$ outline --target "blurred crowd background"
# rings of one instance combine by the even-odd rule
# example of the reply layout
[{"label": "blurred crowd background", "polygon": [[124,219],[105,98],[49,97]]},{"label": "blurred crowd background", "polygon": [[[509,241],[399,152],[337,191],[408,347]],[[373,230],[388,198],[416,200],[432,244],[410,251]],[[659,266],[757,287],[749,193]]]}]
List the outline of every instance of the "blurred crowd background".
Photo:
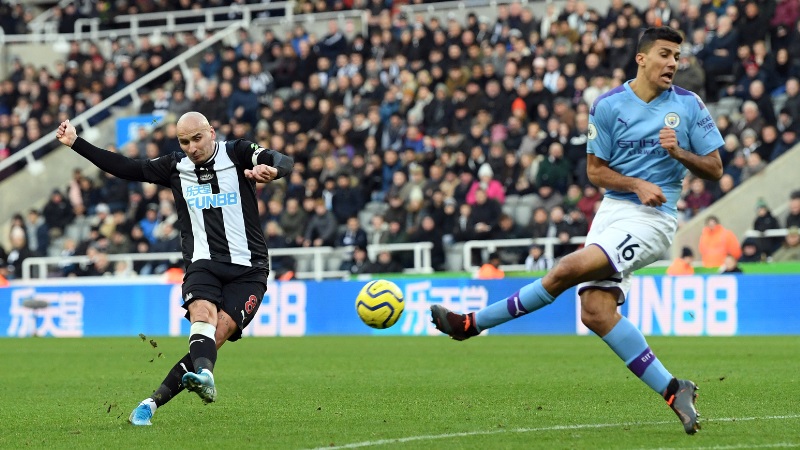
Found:
[{"label": "blurred crowd background", "polygon": [[[496,20],[474,14],[409,17],[391,0],[312,0],[297,2],[296,13],[367,9],[368,31],[349,38],[336,21],[329,21],[325,35],[314,35],[297,24],[288,35],[239,33],[235,45],[218,45],[206,51],[192,64],[189,78],[178,68],[152,81],[143,93],[139,113],[163,117],[154,131],[142,130],[135,140],[113,150],[134,158],[152,158],[179,150],[174,120],[191,109],[207,115],[220,139],[247,139],[295,157],[295,171],[287,180],[258,186],[261,221],[270,247],[356,246],[340,267],[353,273],[396,272],[411,264],[403,254],[382,253],[371,262],[363,248],[374,243],[433,242],[433,268],[445,270],[447,246],[475,239],[558,237],[555,259],[577,248],[569,238],[586,235],[603,193],[587,180],[585,156],[589,107],[599,95],[634,77],[637,36],[648,26],[670,25],[685,34],[675,84],[695,92],[710,105],[736,105],[713,110],[726,145],[720,150],[726,172],[718,183],[687,176],[679,206],[679,221],[684,222],[766,167],[800,140],[800,0],[754,0],[650,1],[647,9],[613,0],[607,10],[597,11],[590,2],[568,0],[561,9],[549,3],[543,16],[520,3],[498,5]],[[43,207],[22,211],[14,218],[7,249],[0,246],[0,274],[18,278],[22,261],[29,256],[92,255],[91,265],[64,264],[54,276],[161,273],[172,265],[167,261],[109,265],[107,254],[180,251],[172,193],[153,185],[127,182],[107,174],[93,178],[77,168],[70,184],[53,191]],[[106,52],[94,42],[71,42],[67,57],[51,70],[14,61],[9,76],[0,82],[0,161],[53,131],[60,121],[78,115],[199,42],[194,33],[111,39]],[[221,1],[87,1],[68,4],[58,9],[59,31],[72,32],[79,17],[100,17],[103,28],[114,28],[114,15],[230,5]],[[753,229],[800,227],[800,191],[785,193],[791,199],[789,216],[777,220],[766,203],[757,205]],[[783,247],[800,248],[791,233],[785,238],[743,239],[740,246],[751,261],[766,261]],[[25,33],[32,14],[16,2],[0,0],[0,24],[5,34]],[[502,263],[525,264],[531,270],[552,267],[539,246],[501,252]],[[274,258],[274,271],[293,270],[292,258]],[[800,260],[800,250],[779,252],[776,259]],[[109,112],[94,115],[90,123],[100,123]],[[37,157],[57,148],[55,138]],[[13,167],[0,174],[3,179],[18,169]]]}]

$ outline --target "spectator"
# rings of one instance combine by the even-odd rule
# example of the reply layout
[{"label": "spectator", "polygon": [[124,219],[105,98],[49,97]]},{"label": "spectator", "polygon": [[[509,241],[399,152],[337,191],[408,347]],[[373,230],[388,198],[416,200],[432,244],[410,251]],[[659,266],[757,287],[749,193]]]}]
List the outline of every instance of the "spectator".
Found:
[{"label": "spectator", "polygon": [[257,122],[257,116],[259,108],[258,98],[256,94],[251,91],[250,86],[250,81],[248,77],[239,78],[238,87],[231,95],[228,103],[227,116],[239,122],[250,124],[251,127],[255,127]]},{"label": "spectator", "polygon": [[742,273],[742,271],[738,264],[737,258],[733,256],[729,255],[726,256],[723,264],[720,268],[718,273]]},{"label": "spectator", "polygon": [[741,139],[744,131],[750,129],[754,131],[756,135],[760,135],[762,129],[766,123],[761,116],[757,104],[751,100],[747,100],[742,105],[741,111],[742,113],[741,118],[733,124],[731,132],[733,132]]},{"label": "spectator", "polygon": [[762,262],[766,259],[766,255],[764,253],[759,247],[757,240],[753,238],[746,238],[742,244],[742,255],[739,260],[739,262]]},{"label": "spectator", "polygon": [[544,255],[544,249],[541,245],[535,244],[529,248],[528,256],[525,261],[525,269],[528,271],[549,271],[554,265],[554,260]]},{"label": "spectator", "polygon": [[674,84],[693,92],[701,98],[705,98],[705,88],[706,74],[696,57],[692,54],[690,44],[684,44],[681,49],[681,55],[679,59],[678,67],[673,80]]},{"label": "spectator", "polygon": [[701,211],[709,206],[713,201],[712,195],[706,188],[705,181],[698,177],[694,177],[690,183],[690,193],[685,197],[686,209],[688,214],[688,218],[695,216]]},{"label": "spectator", "polygon": [[773,161],[793,147],[800,141],[798,134],[798,125],[792,125],[784,130],[781,134],[781,139],[775,146],[773,151],[770,157],[770,161]]},{"label": "spectator", "polygon": [[540,163],[536,178],[536,184],[539,186],[546,186],[561,194],[565,193],[570,182],[571,168],[568,161],[564,158],[563,145],[559,142],[554,142],[549,145],[548,152],[548,156]]},{"label": "spectator", "polygon": [[479,269],[477,275],[477,279],[501,279],[505,277],[505,274],[503,270],[499,268],[501,262],[501,258],[497,252],[493,252],[488,256],[487,260]]},{"label": "spectator", "polygon": [[442,239],[443,235],[442,231],[437,228],[432,216],[424,216],[421,221],[420,225],[415,232],[408,236],[409,242],[422,242],[427,241],[433,244],[431,251],[431,265],[435,271],[439,271],[444,270],[445,257],[445,253]]},{"label": "spectator", "polygon": [[789,203],[789,212],[787,216],[785,224],[785,228],[800,227],[800,190],[794,191],[791,195]]},{"label": "spectator", "polygon": [[337,229],[337,223],[335,217],[326,207],[322,200],[318,200],[314,208],[314,214],[308,221],[305,232],[303,246],[310,247],[333,246]]},{"label": "spectator", "polygon": [[737,259],[741,256],[741,249],[737,238],[734,233],[722,226],[716,216],[709,216],[706,220],[706,225],[702,232],[699,243],[699,249],[702,261],[703,267],[718,267],[723,265],[726,257],[730,255]]},{"label": "spectator", "polygon": [[[760,232],[781,228],[776,218],[772,216],[771,212],[767,204],[763,199],[759,199],[756,205],[757,217],[756,217],[753,225],[753,229]],[[782,243],[782,239],[778,238],[773,238],[763,237],[758,239],[759,248],[765,252],[767,256],[771,255]]]},{"label": "spectator", "polygon": [[762,160],[759,154],[755,152],[751,152],[747,157],[747,164],[742,170],[740,178],[740,183],[742,183],[761,172],[768,164]]},{"label": "spectator", "polygon": [[347,173],[341,172],[336,179],[336,187],[333,192],[332,200],[332,211],[339,224],[343,224],[348,221],[351,217],[356,216],[363,206],[363,195],[358,188],[352,186],[350,177]]},{"label": "spectator", "polygon": [[32,208],[28,212],[27,219],[25,223],[26,233],[28,237],[28,246],[33,254],[41,256],[47,256],[48,248],[50,243],[49,234],[49,230],[43,218],[40,214],[38,210]]},{"label": "spectator", "polygon": [[142,231],[145,237],[150,243],[152,245],[156,242],[157,238],[155,234],[155,230],[158,223],[158,205],[154,204],[149,204],[147,207],[145,217],[140,220],[138,224]]},{"label": "spectator", "polygon": [[783,244],[772,256],[772,261],[777,262],[796,261],[800,261],[800,231],[797,226],[792,226],[788,231]]},{"label": "spectator", "polygon": [[358,217],[354,216],[347,219],[345,231],[338,237],[337,246],[354,246],[367,248],[367,234],[361,226]]},{"label": "spectator", "polygon": [[72,208],[65,200],[60,191],[56,189],[52,193],[48,202],[44,207],[43,214],[47,227],[55,232],[57,236],[62,235],[65,228],[70,222],[74,218],[74,214]]},{"label": "spectator", "polygon": [[378,253],[376,261],[369,264],[363,269],[361,273],[383,274],[398,273],[403,272],[403,267],[393,259],[392,253],[387,251],[383,251]]},{"label": "spectator", "polygon": [[364,247],[356,246],[354,249],[349,259],[342,262],[339,270],[347,271],[353,274],[369,273],[367,271],[371,265],[371,263],[367,255],[367,251]]},{"label": "spectator", "polygon": [[11,248],[6,257],[4,258],[7,270],[6,278],[11,279],[20,279],[22,276],[22,265],[25,260],[30,257],[35,256],[28,247],[26,239],[25,231],[22,227],[14,226],[10,232],[10,236]]},{"label": "spectator", "polygon": [[734,29],[730,18],[726,16],[722,16],[717,21],[717,26],[713,36],[708,43],[696,56],[702,61],[704,69],[706,73],[706,92],[708,97],[708,101],[713,102],[717,100],[717,76],[729,73],[731,68],[735,63],[736,51],[739,41],[739,33]]},{"label": "spectator", "polygon": [[671,276],[688,275],[694,274],[693,259],[694,261],[694,254],[691,248],[687,247],[683,247],[682,252],[680,257],[674,259],[666,271],[666,274]]},{"label": "spectator", "polygon": [[380,214],[376,214],[371,218],[371,222],[367,232],[367,239],[368,245],[379,245],[388,243],[389,235],[389,226],[386,222],[384,216]]},{"label": "spectator", "polygon": [[307,220],[307,216],[304,210],[300,208],[300,204],[297,198],[287,198],[285,208],[278,218],[278,222],[283,231],[285,237],[290,246],[300,246],[303,244],[305,227]]},{"label": "spectator", "polygon": [[476,204],[477,191],[480,190],[484,191],[487,198],[495,201],[501,205],[505,202],[505,194],[503,184],[493,178],[494,173],[491,167],[488,163],[483,163],[478,171],[478,179],[472,183],[466,196],[466,202],[472,205]]},{"label": "spectator", "polygon": [[756,146],[754,151],[758,153],[762,160],[769,162],[777,142],[778,136],[777,130],[773,125],[769,125],[762,128],[761,140]]}]

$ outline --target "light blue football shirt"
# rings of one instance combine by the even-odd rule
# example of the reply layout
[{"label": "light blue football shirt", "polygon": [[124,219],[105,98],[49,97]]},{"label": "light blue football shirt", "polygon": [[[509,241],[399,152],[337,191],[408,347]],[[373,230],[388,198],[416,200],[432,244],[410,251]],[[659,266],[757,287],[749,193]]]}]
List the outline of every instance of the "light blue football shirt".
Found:
[{"label": "light blue football shirt", "polygon": [[[694,93],[676,86],[665,91],[650,103],[646,103],[631,90],[630,80],[598,97],[590,109],[587,153],[609,162],[609,167],[622,175],[646,180],[660,187],[668,201],[656,209],[674,216],[678,215],[676,204],[680,195],[682,180],[688,170],[660,146],[659,133],[664,126],[676,129],[679,148],[701,155],[706,155],[723,146],[724,141],[712,117],[700,98]],[[635,193],[607,190],[606,197],[642,204]]]}]

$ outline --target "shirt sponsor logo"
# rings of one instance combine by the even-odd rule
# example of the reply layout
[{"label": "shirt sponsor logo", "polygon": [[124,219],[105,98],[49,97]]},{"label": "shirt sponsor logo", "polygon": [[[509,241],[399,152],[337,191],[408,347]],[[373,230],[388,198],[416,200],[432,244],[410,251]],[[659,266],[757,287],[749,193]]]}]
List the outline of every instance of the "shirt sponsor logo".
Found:
[{"label": "shirt sponsor logo", "polygon": [[713,118],[709,115],[704,118],[696,122],[697,127],[705,131],[709,131],[715,127],[715,124]]},{"label": "shirt sponsor logo", "polygon": [[190,186],[186,188],[185,196],[187,204],[190,209],[206,209],[220,207],[230,206],[239,204],[238,192],[223,192],[216,194],[212,194],[211,185],[207,184],[202,184],[195,186]]}]

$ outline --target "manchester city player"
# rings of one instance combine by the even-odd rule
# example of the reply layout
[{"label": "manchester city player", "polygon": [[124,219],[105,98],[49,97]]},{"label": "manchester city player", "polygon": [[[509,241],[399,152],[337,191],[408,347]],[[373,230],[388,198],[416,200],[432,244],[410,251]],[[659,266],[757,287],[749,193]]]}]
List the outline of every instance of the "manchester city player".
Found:
[{"label": "manchester city player", "polygon": [[608,190],[588,235],[585,248],[566,256],[544,277],[524,287],[504,300],[470,314],[456,314],[439,305],[431,306],[433,322],[439,330],[457,340],[464,340],[488,329],[546,306],[570,287],[577,286],[581,301],[581,319],[586,326],[603,339],[635,375],[664,398],[681,420],[687,433],[694,434],[700,427],[695,404],[697,387],[692,381],[674,378],[654,354],[642,334],[629,320],[618,313],[617,307],[624,302],[631,285],[631,273],[657,260],[670,246],[677,228],[676,207],[682,181],[687,169],[704,179],[719,180],[723,170],[718,150],[723,144],[723,139],[707,109],[696,94],[672,85],[677,66],[682,37],[670,27],[648,28],[640,39],[635,59],[638,66],[637,77],[599,97],[591,107],[587,149],[587,170],[590,181]]}]

